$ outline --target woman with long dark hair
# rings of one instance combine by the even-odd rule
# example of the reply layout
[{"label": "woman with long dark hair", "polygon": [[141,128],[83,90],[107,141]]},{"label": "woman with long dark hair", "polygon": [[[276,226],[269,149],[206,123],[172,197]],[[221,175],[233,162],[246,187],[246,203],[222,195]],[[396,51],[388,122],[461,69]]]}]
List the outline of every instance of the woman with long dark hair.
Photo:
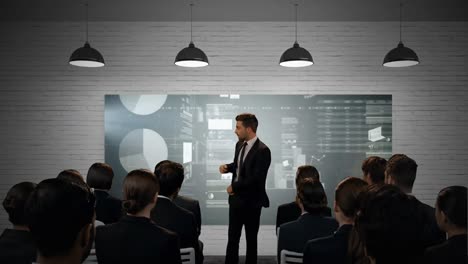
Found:
[{"label": "woman with long dark hair", "polygon": [[98,263],[181,263],[181,259],[180,254],[177,235],[156,225],[150,218],[150,213],[156,203],[159,190],[159,182],[153,173],[147,170],[140,169],[132,171],[125,177],[123,185],[123,206],[128,215],[122,217],[117,223],[97,227],[95,244]]}]

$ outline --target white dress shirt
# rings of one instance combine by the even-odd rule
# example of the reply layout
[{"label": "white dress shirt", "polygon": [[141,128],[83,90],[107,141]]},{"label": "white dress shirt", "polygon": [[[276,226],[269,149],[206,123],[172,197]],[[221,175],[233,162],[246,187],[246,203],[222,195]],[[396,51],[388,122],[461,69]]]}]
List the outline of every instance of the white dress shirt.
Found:
[{"label": "white dress shirt", "polygon": [[[246,144],[243,158],[243,163],[245,160],[245,159],[249,152],[252,147],[255,143],[258,138],[256,135],[255,137],[247,141],[246,140],[247,146]],[[236,176],[237,174],[235,181],[238,181],[239,178],[240,162],[242,150],[242,148],[239,153],[238,160],[237,159],[237,163]],[[245,141],[243,142],[245,143]]]}]

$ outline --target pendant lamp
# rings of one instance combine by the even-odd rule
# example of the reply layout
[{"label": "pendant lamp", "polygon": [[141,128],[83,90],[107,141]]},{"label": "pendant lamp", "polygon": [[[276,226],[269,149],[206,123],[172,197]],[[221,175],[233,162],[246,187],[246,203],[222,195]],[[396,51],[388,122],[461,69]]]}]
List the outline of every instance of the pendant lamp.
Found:
[{"label": "pendant lamp", "polygon": [[383,66],[388,67],[406,67],[413,66],[419,64],[419,59],[417,55],[413,50],[409,48],[404,46],[401,35],[402,35],[402,4],[400,1],[400,39],[399,43],[397,47],[389,51],[386,55],[383,62]]},{"label": "pendant lamp", "polygon": [[95,49],[91,47],[88,41],[88,1],[85,5],[86,7],[86,41],[83,47],[81,47],[75,50],[70,57],[69,64],[80,67],[101,67],[105,65],[104,59],[100,52]]},{"label": "pendant lamp", "polygon": [[189,46],[181,50],[177,55],[174,62],[175,65],[183,67],[203,67],[209,65],[208,59],[205,53],[200,49],[195,46],[192,39],[193,38],[192,21],[192,14],[193,2],[190,5],[190,21],[191,37],[190,41]]},{"label": "pendant lamp", "polygon": [[295,42],[292,48],[287,49],[281,56],[279,64],[285,67],[303,67],[312,65],[314,62],[310,53],[305,49],[299,46],[297,39],[297,8],[298,4],[295,4]]}]

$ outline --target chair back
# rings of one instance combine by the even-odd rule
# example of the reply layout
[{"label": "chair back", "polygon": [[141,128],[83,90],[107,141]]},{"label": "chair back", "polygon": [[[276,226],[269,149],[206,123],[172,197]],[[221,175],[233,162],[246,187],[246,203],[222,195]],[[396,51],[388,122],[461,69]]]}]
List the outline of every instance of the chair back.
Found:
[{"label": "chair back", "polygon": [[195,264],[195,252],[194,248],[190,247],[192,248],[184,248],[180,249],[181,259],[183,264]]},{"label": "chair back", "polygon": [[301,253],[285,250],[281,250],[280,255],[280,264],[288,264],[299,263],[303,263],[303,253]]}]

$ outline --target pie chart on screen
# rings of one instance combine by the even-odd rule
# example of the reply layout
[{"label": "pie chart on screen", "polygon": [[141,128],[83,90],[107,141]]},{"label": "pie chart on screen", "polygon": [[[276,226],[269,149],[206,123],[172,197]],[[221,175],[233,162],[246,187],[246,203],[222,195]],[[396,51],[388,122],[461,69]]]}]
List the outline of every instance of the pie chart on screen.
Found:
[{"label": "pie chart on screen", "polygon": [[167,99],[167,95],[119,95],[120,100],[127,110],[135,114],[140,115],[148,115],[153,113],[159,110],[163,106]]},{"label": "pie chart on screen", "polygon": [[155,131],[148,129],[137,129],[130,132],[124,137],[119,146],[119,156],[120,162],[127,172],[137,169],[148,169],[152,171],[157,163],[162,160],[166,160],[168,157],[168,148],[164,139]]}]

